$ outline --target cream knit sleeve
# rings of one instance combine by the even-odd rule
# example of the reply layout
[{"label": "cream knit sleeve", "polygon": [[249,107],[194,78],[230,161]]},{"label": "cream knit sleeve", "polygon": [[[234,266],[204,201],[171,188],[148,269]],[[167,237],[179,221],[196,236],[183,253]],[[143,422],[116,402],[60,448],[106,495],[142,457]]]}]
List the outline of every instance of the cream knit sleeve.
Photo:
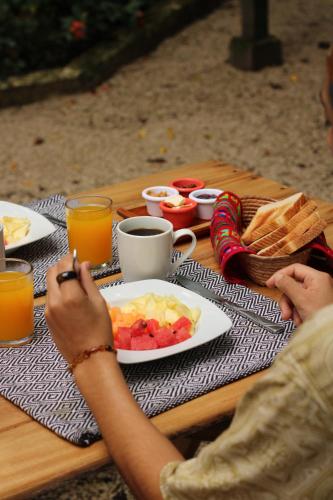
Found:
[{"label": "cream knit sleeve", "polygon": [[240,402],[231,425],[221,436],[202,450],[197,457],[182,463],[168,463],[161,472],[161,490],[164,498],[169,500],[184,499],[222,499],[284,500],[288,499],[297,500],[333,498],[333,305],[320,311],[297,330],[287,348],[279,355],[266,376],[259,380]]}]

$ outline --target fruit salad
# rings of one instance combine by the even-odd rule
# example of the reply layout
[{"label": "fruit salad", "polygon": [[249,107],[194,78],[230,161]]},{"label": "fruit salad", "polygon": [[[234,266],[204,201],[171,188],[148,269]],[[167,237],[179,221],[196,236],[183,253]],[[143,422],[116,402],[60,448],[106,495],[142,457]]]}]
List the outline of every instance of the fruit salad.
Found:
[{"label": "fruit salad", "polygon": [[30,229],[30,220],[27,218],[12,217],[8,216],[0,217],[0,224],[3,224],[4,228],[4,238],[5,246],[16,242],[20,240],[25,237],[28,233]]},{"label": "fruit salad", "polygon": [[140,350],[156,349],[171,346],[188,339],[194,334],[196,325],[200,316],[200,309],[188,307],[173,295],[167,296],[161,296],[150,292],[127,303],[121,307],[115,307],[109,304],[109,310],[112,322],[115,349]]}]

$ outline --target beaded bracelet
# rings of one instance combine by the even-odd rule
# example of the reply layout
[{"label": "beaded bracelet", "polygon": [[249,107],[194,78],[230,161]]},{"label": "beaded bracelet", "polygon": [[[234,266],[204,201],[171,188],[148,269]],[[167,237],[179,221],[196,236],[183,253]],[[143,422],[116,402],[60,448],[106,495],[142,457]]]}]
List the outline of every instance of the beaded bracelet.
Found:
[{"label": "beaded bracelet", "polygon": [[104,345],[96,346],[84,351],[76,356],[74,358],[71,364],[69,364],[68,369],[71,374],[72,374],[74,369],[77,365],[90,358],[91,355],[96,353],[105,351],[112,352],[116,352],[112,346],[113,345],[108,344]]}]

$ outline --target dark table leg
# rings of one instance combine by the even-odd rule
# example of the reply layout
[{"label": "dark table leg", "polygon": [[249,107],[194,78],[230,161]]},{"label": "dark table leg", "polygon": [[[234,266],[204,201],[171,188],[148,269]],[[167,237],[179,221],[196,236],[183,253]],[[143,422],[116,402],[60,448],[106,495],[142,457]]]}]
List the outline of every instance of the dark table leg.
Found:
[{"label": "dark table leg", "polygon": [[230,45],[230,63],[239,69],[248,70],[258,70],[269,65],[279,65],[283,63],[281,42],[275,37],[269,34],[268,23],[268,9],[269,7],[268,0],[241,0],[241,14],[242,36],[232,38]]}]

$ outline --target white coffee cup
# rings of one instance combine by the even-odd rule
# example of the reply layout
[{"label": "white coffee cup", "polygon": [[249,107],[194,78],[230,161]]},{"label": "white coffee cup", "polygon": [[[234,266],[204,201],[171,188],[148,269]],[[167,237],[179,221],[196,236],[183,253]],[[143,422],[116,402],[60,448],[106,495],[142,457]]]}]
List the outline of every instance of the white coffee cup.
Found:
[{"label": "white coffee cup", "polygon": [[[181,229],[174,232],[172,224],[167,220],[162,218],[149,216],[139,216],[126,219],[120,222],[117,226],[118,250],[120,265],[124,281],[128,282],[147,279],[164,279],[175,272],[178,268],[192,253],[196,245],[196,236],[190,229]],[[174,263],[171,262],[172,253],[175,242],[181,237],[186,235],[190,236],[192,240],[188,247]],[[143,233],[149,233],[144,236]],[[135,234],[131,233],[133,230]]]}]

